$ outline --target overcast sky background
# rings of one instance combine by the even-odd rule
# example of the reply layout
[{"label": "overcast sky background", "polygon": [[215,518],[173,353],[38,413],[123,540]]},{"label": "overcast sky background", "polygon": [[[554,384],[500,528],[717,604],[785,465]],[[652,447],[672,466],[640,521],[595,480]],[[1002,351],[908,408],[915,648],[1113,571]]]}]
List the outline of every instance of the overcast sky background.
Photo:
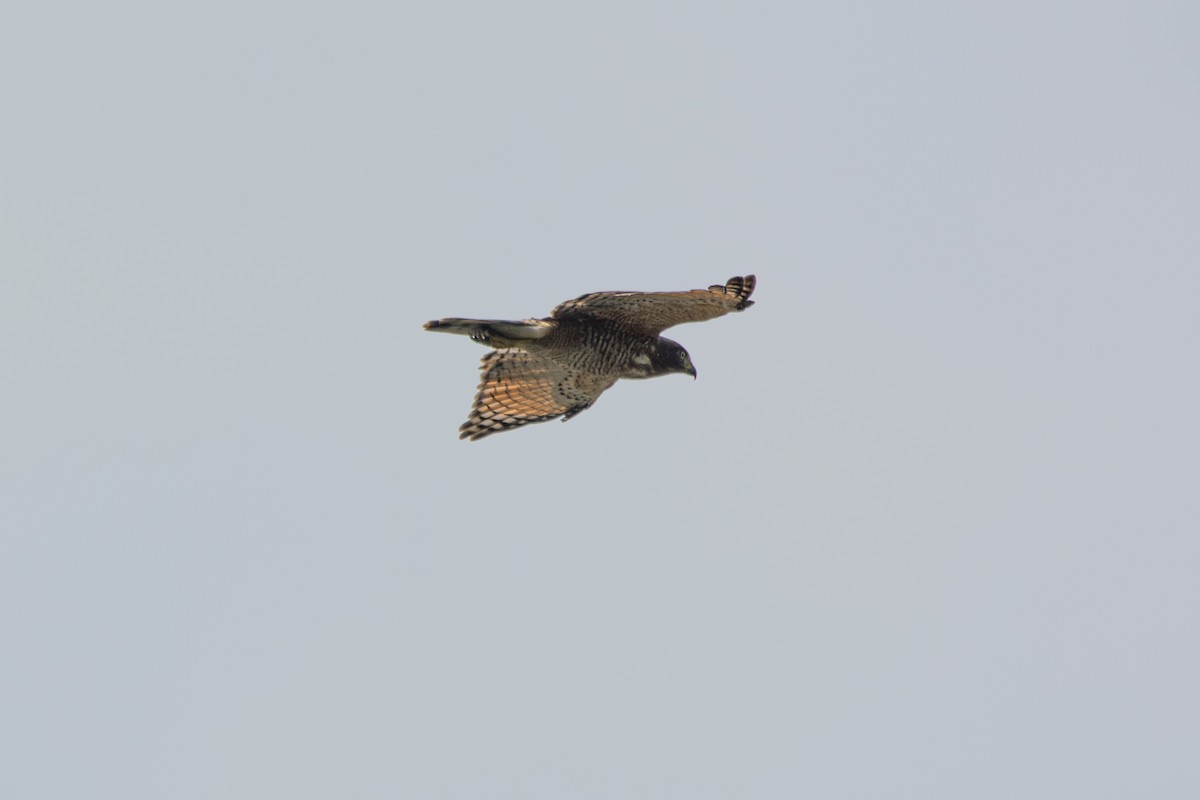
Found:
[{"label": "overcast sky background", "polygon": [[[1200,6],[1189,3],[243,3],[8,3],[0,13],[0,405],[0,796],[17,798],[1194,798],[1200,795],[1200,458],[1200,314]],[[534,317],[587,290],[697,288],[748,272],[760,277],[753,310],[670,332],[690,350],[700,375],[620,383],[585,414],[472,443],[458,442],[484,351],[464,338],[426,335],[420,324],[438,316]]]}]

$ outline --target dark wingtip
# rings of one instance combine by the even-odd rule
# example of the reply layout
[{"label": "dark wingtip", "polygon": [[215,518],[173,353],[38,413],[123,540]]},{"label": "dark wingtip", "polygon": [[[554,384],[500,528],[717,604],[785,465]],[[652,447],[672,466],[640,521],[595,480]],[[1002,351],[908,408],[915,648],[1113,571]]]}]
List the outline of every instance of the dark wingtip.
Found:
[{"label": "dark wingtip", "polygon": [[753,305],[755,302],[749,299],[756,286],[756,276],[752,274],[750,275],[733,277],[728,280],[725,286],[726,291],[735,294],[739,300],[734,310],[741,311]]}]

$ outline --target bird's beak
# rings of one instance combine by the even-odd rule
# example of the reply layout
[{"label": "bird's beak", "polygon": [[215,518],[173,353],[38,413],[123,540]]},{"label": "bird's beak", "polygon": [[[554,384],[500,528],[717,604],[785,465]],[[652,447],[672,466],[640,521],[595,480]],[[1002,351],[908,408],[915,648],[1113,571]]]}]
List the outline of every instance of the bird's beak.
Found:
[{"label": "bird's beak", "polygon": [[697,377],[697,371],[694,366],[691,366],[687,373],[693,377],[694,381]]}]

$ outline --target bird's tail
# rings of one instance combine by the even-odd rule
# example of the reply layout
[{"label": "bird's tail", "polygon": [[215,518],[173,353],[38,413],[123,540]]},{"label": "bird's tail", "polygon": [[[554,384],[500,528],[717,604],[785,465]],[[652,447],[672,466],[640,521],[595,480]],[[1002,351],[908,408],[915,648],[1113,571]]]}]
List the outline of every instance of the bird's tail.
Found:
[{"label": "bird's tail", "polygon": [[473,340],[496,347],[519,346],[522,341],[541,338],[549,333],[553,324],[541,320],[531,319],[521,321],[487,320],[460,318],[445,318],[424,323],[424,330],[464,335],[468,336]]}]

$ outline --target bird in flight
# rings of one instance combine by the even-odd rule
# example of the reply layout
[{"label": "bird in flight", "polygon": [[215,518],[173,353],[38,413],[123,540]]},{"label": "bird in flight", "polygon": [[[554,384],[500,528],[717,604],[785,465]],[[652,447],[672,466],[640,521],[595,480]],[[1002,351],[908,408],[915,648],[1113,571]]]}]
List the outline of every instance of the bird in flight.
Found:
[{"label": "bird in flight", "polygon": [[547,318],[516,321],[447,318],[426,322],[424,330],[465,335],[495,350],[482,358],[482,377],[468,420],[460,428],[460,438],[477,440],[492,434],[560,417],[565,421],[592,406],[598,397],[619,379],[641,379],[674,373],[697,374],[687,351],[677,343],[659,335],[665,329],[683,323],[703,321],[748,308],[756,283],[754,274],[703,289],[675,292],[643,292],[611,291],[586,294],[557,306]]}]

